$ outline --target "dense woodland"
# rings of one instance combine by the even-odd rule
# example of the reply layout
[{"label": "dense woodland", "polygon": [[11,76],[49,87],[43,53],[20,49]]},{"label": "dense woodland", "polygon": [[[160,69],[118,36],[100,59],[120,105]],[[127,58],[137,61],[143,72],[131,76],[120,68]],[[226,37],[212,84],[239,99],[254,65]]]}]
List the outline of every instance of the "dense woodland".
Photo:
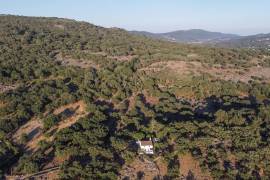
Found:
[{"label": "dense woodland", "polygon": [[[247,83],[214,79],[206,75],[178,78],[165,73],[147,73],[140,70],[154,62],[165,61],[191,61],[187,54],[194,53],[201,55],[191,60],[211,65],[216,64],[242,69],[252,66],[251,58],[262,58],[270,54],[264,50],[224,49],[171,43],[134,36],[121,29],[107,29],[86,23],[66,19],[50,18],[38,18],[1,15],[0,20],[0,86],[12,86],[12,89],[0,93],[0,177],[10,173],[10,169],[17,175],[31,174],[42,170],[53,158],[64,158],[64,162],[60,164],[59,179],[117,179],[122,167],[139,156],[133,142],[139,139],[154,137],[161,139],[155,145],[155,155],[149,159],[161,156],[168,162],[168,174],[163,178],[174,179],[180,177],[178,157],[183,153],[189,152],[200,164],[201,168],[209,171],[214,179],[270,179],[270,83],[255,78]],[[29,139],[27,134],[23,134],[20,143],[13,141],[11,137],[18,129],[35,117],[42,120],[45,137],[54,136],[54,140],[41,140],[37,151],[30,153],[25,151],[24,145]],[[54,109],[81,100],[86,104],[86,115],[69,127],[54,132],[49,130],[65,119],[64,115],[54,115]],[[77,60],[91,62],[95,66],[85,68],[69,65],[63,65],[58,58],[59,55]],[[270,58],[263,60],[260,65],[266,67],[270,66]],[[174,93],[184,92],[190,96],[179,97]],[[160,87],[167,82],[166,78],[170,78],[170,85]],[[149,96],[156,99],[155,103],[148,101]]]}]

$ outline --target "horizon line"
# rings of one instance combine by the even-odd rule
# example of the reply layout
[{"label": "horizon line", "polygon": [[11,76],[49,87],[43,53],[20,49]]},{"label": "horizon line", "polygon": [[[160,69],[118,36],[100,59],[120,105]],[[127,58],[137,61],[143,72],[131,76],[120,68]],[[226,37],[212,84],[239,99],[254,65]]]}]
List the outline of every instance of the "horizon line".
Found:
[{"label": "horizon line", "polygon": [[97,26],[105,28],[117,28],[122,29],[129,32],[131,31],[144,32],[155,34],[162,34],[175,32],[179,31],[183,31],[200,30],[205,31],[213,33],[218,33],[235,35],[241,37],[249,36],[262,35],[270,34],[270,32],[265,33],[259,32],[261,33],[252,33],[246,34],[229,32],[212,30],[203,28],[190,28],[176,29],[172,30],[155,32],[150,30],[142,30],[139,28],[137,29],[129,28],[114,26],[108,26],[100,24],[97,24],[85,19],[68,17],[50,16],[45,16],[47,15],[42,16],[36,15],[30,15],[12,14],[0,14],[0,16],[16,16],[27,17],[46,18],[54,18],[71,20],[79,22],[84,22]]}]

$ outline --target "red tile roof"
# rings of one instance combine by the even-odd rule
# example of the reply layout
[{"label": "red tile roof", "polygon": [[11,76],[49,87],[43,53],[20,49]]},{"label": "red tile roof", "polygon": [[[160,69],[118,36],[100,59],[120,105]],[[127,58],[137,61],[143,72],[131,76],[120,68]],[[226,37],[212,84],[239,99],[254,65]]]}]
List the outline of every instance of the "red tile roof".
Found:
[{"label": "red tile roof", "polygon": [[153,145],[152,141],[141,141],[141,146],[153,146]]}]

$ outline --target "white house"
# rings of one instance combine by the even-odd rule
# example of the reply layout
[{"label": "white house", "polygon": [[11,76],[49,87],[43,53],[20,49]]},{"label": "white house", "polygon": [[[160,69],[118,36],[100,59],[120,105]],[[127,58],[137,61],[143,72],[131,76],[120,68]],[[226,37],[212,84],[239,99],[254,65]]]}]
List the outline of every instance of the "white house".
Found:
[{"label": "white house", "polygon": [[140,154],[144,154],[142,153],[149,154],[154,154],[153,143],[150,137],[150,140],[138,141],[137,142],[138,146],[139,145],[140,150]]}]

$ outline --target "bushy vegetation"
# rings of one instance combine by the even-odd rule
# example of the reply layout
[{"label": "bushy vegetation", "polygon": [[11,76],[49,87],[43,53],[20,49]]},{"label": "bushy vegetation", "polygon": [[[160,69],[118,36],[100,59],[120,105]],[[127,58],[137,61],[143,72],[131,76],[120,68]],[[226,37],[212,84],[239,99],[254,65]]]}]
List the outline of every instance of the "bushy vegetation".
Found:
[{"label": "bushy vegetation", "polygon": [[[15,165],[14,171],[18,174],[29,174],[43,169],[46,164],[55,158],[65,159],[61,166],[60,179],[116,179],[123,165],[131,162],[137,155],[137,150],[133,143],[138,139],[153,137],[161,139],[155,145],[156,155],[164,156],[168,163],[168,173],[166,177],[172,179],[179,177],[179,167],[178,154],[185,152],[190,152],[201,163],[201,167],[208,170],[215,179],[243,179],[270,178],[269,152],[270,148],[270,108],[269,104],[270,94],[270,84],[257,81],[252,81],[246,84],[219,80],[214,81],[205,76],[173,81],[174,88],[159,87],[166,80],[166,76],[148,76],[139,69],[155,61],[182,60],[189,61],[188,54],[195,53],[200,56],[196,59],[191,59],[206,63],[233,64],[239,68],[243,68],[250,64],[249,59],[262,57],[264,52],[242,50],[220,49],[177,44],[147,39],[130,35],[123,30],[115,29],[106,29],[82,22],[77,22],[65,19],[0,16],[0,84],[16,85],[15,89],[0,94],[0,102],[4,102],[0,109],[0,168],[5,171]],[[44,127],[43,131],[47,136],[53,134],[54,141],[40,141],[38,150],[30,154],[26,152],[23,146],[12,141],[9,137],[24,124],[35,117],[41,118]],[[50,134],[46,134],[51,129],[67,117],[52,113],[58,107],[79,101],[83,100],[86,105],[87,114],[71,126]],[[100,67],[82,68],[74,66],[62,66],[56,57],[60,53],[65,56],[92,61]],[[125,61],[116,60],[123,56],[133,57]],[[190,94],[189,99],[178,95],[184,92]],[[27,140],[26,135],[22,140],[23,145]],[[151,103],[151,97],[156,99]]]}]

